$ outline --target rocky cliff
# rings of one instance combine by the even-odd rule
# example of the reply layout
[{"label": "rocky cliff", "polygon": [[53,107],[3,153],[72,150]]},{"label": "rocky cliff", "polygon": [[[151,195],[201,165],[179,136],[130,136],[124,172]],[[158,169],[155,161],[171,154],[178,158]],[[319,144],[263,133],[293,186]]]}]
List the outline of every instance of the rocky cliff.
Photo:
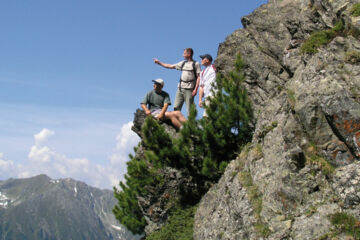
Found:
[{"label": "rocky cliff", "polygon": [[[194,239],[201,239],[326,239],[335,236],[345,240],[345,233],[331,221],[331,216],[340,213],[351,218],[360,219],[360,173],[359,169],[360,147],[360,44],[358,30],[360,26],[360,18],[352,15],[352,7],[360,1],[342,0],[271,0],[248,16],[242,18],[243,28],[232,33],[219,47],[216,63],[217,68],[221,73],[226,74],[233,70],[236,56],[239,52],[246,64],[246,86],[255,110],[256,120],[256,128],[253,140],[227,168],[223,177],[202,199],[195,216]],[[343,26],[341,33],[335,34],[324,44],[311,54],[301,49],[313,33],[331,31],[339,21]]]},{"label": "rocky cliff", "polygon": [[[248,16],[241,18],[244,28],[235,31],[220,45],[215,63],[219,73],[226,75],[233,71],[236,57],[239,53],[245,63],[245,83],[254,111],[256,123],[252,141],[242,149],[237,158],[230,162],[219,182],[213,185],[200,201],[195,215],[194,232],[194,239],[204,240],[217,239],[334,239],[360,239],[360,162],[360,24],[360,2],[351,0],[269,0],[268,4],[263,5]],[[171,206],[169,199],[178,199],[179,195],[195,186],[191,178],[184,177],[181,171],[169,168],[162,171],[166,183],[151,190],[149,196],[138,199],[141,210],[148,224],[145,229],[147,236],[166,224]],[[145,115],[139,111],[135,114],[134,129],[141,137],[141,127]],[[175,130],[166,124],[162,123],[168,133],[176,138]],[[141,145],[136,153],[139,159],[144,152]]]}]

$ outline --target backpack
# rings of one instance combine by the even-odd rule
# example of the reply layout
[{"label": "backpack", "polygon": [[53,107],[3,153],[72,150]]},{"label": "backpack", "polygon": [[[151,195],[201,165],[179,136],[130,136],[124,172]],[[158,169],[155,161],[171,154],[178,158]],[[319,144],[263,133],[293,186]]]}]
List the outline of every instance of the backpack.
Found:
[{"label": "backpack", "polygon": [[[197,63],[194,60],[192,64],[194,75],[194,79],[192,80],[185,81],[181,79],[181,78],[180,76],[179,86],[181,89],[181,82],[186,82],[184,83],[192,82],[196,81],[197,77],[195,64]],[[189,62],[187,61],[183,61],[182,65],[181,66],[180,70],[183,71],[183,68],[186,62]]]}]

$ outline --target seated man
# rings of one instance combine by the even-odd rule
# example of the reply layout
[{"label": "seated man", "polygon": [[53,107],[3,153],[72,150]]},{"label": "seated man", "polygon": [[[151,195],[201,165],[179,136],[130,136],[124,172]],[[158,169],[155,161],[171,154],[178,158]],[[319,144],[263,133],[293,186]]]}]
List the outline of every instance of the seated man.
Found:
[{"label": "seated man", "polygon": [[169,119],[175,127],[179,129],[186,120],[180,111],[167,112],[168,107],[171,103],[168,92],[162,91],[164,84],[164,82],[162,79],[151,80],[154,82],[154,89],[147,93],[141,103],[141,108],[145,111],[146,115],[151,115],[160,120],[165,119]]}]

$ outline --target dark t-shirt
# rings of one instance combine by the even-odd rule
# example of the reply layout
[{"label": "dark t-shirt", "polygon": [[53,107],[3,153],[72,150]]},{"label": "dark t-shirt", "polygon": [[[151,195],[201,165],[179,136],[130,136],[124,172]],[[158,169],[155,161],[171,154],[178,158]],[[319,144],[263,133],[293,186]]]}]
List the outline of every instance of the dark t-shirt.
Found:
[{"label": "dark t-shirt", "polygon": [[171,103],[170,98],[168,93],[164,91],[161,91],[161,93],[158,93],[153,89],[145,95],[144,99],[142,100],[141,104],[146,104],[149,109],[151,112],[157,109],[162,109],[165,103],[169,104],[167,105],[171,105]]}]

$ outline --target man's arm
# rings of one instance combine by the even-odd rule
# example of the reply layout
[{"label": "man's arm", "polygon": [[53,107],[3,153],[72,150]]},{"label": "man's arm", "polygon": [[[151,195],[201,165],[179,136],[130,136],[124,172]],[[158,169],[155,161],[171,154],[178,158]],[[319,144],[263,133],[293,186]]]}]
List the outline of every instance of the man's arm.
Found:
[{"label": "man's arm", "polygon": [[199,93],[199,107],[202,108],[203,107],[202,103],[202,99],[204,94],[204,90],[203,86],[200,86]]},{"label": "man's arm", "polygon": [[150,111],[145,104],[141,104],[142,109],[145,111],[146,115],[150,115],[152,113]]},{"label": "man's arm", "polygon": [[193,98],[195,96],[196,96],[200,81],[200,75],[199,73],[197,78],[195,87],[192,93]]},{"label": "man's arm", "polygon": [[165,68],[171,69],[175,69],[175,65],[171,64],[169,64],[161,62],[156,58],[152,59],[155,61],[153,62]]},{"label": "man's arm", "polygon": [[165,103],[161,111],[158,115],[157,118],[160,120],[164,118],[165,114],[165,112],[166,112],[169,105],[168,103]]}]

